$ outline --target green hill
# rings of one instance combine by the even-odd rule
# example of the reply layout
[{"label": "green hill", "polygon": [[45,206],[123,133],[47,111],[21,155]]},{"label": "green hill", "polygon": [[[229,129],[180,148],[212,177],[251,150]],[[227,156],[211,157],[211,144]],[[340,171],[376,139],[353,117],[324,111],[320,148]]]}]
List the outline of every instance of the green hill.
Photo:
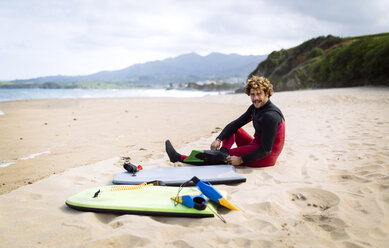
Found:
[{"label": "green hill", "polygon": [[285,50],[275,51],[270,54],[267,59],[260,63],[257,67],[250,75],[258,75],[267,77],[278,91],[311,88],[320,88],[345,87],[367,85],[389,85],[389,33],[382,33],[373,35],[343,38],[330,35],[317,37],[307,41],[298,46]]}]

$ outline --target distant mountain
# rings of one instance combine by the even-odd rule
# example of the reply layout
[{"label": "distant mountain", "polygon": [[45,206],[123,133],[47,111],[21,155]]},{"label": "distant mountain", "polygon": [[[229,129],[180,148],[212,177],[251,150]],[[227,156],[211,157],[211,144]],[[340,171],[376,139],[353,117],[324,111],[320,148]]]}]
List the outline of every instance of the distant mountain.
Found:
[{"label": "distant mountain", "polygon": [[201,56],[195,53],[190,53],[167,59],[160,61],[154,61],[141,64],[136,64],[125,69],[109,72],[105,71],[87,76],[87,80],[100,80],[104,81],[127,80],[137,83],[180,83],[197,81],[202,80],[215,80],[217,79],[226,80],[233,77],[246,77],[255,68],[258,63],[266,58],[266,56],[244,56],[235,54],[227,55],[219,53],[212,53],[206,56]]},{"label": "distant mountain", "polygon": [[42,87],[53,88],[74,87],[83,86],[87,87],[92,82],[99,82],[103,85],[114,84],[118,86],[123,85],[127,86],[136,85],[167,85],[170,83],[184,83],[208,80],[221,80],[225,82],[233,82],[242,81],[247,78],[248,74],[255,69],[259,62],[263,61],[268,55],[262,55],[256,56],[250,55],[246,56],[235,54],[230,54],[212,53],[206,56],[202,56],[195,53],[190,53],[158,61],[153,61],[140,64],[136,64],[120,70],[110,71],[103,71],[89,75],[81,76],[51,76],[22,80],[12,81],[10,85],[16,86],[29,85],[33,87],[39,85]]},{"label": "distant mountain", "polygon": [[277,90],[291,90],[307,88],[321,88],[344,87],[367,85],[389,85],[389,33],[382,33],[363,36],[342,38],[330,35],[317,37],[309,40],[296,47],[272,52],[267,59],[260,63],[257,67],[250,75],[258,75],[267,77],[273,84]]}]

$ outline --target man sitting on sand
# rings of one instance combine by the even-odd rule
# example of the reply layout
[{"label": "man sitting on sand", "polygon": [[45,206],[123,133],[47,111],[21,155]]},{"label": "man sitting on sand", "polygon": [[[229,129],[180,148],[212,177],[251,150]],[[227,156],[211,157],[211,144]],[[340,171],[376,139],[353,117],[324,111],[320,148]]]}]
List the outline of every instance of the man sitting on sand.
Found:
[{"label": "man sitting on sand", "polygon": [[[220,161],[220,163],[226,162],[229,164],[236,166],[262,167],[275,165],[276,161],[284,146],[285,134],[285,123],[283,115],[279,108],[275,105],[269,99],[273,93],[273,86],[267,78],[255,76],[252,76],[247,82],[245,86],[245,92],[250,98],[253,104],[237,119],[228,124],[211,144],[211,150],[218,150],[225,155],[225,161]],[[175,151],[169,140],[166,140],[166,151],[171,162],[185,162],[186,155],[182,155]],[[242,127],[252,120],[255,131],[254,138],[245,131]],[[234,143],[236,143],[237,148],[231,148]]]}]

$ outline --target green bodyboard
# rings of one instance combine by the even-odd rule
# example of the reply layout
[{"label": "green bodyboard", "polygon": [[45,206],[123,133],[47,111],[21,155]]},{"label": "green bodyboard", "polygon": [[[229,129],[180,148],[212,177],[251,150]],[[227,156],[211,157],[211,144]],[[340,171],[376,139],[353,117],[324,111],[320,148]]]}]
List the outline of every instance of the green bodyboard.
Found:
[{"label": "green bodyboard", "polygon": [[204,161],[196,157],[196,155],[200,153],[204,153],[204,150],[192,150],[190,154],[187,158],[185,158],[183,162],[189,163],[193,163],[193,162],[197,163],[200,162],[204,162]]},{"label": "green bodyboard", "polygon": [[[69,207],[77,210],[86,211],[111,213],[126,214],[151,215],[185,217],[215,217],[216,209],[209,200],[206,210],[199,210],[187,207],[181,204],[177,204],[170,198],[176,196],[180,187],[156,186],[148,185],[143,187],[139,185],[116,185],[114,186],[105,186],[88,189],[77,194],[67,199],[66,203]],[[183,187],[179,195],[194,194],[201,193],[194,187]],[[222,195],[226,197],[226,192],[220,191]],[[97,197],[94,197],[99,190]]]}]

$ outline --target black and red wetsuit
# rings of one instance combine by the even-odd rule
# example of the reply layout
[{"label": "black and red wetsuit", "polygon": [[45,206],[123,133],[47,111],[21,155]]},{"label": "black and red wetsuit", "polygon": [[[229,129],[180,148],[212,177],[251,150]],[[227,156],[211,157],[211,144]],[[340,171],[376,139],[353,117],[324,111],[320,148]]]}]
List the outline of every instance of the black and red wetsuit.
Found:
[{"label": "black and red wetsuit", "polygon": [[[222,147],[229,149],[229,155],[240,156],[243,162],[242,166],[259,167],[271,166],[275,165],[276,161],[284,146],[285,134],[285,124],[284,117],[280,109],[269,100],[264,106],[257,108],[253,105],[248,108],[246,112],[237,119],[228,124],[217,137],[218,139],[222,140]],[[252,120],[255,131],[254,138],[247,133],[242,127]],[[235,142],[238,147],[230,149]]]}]

